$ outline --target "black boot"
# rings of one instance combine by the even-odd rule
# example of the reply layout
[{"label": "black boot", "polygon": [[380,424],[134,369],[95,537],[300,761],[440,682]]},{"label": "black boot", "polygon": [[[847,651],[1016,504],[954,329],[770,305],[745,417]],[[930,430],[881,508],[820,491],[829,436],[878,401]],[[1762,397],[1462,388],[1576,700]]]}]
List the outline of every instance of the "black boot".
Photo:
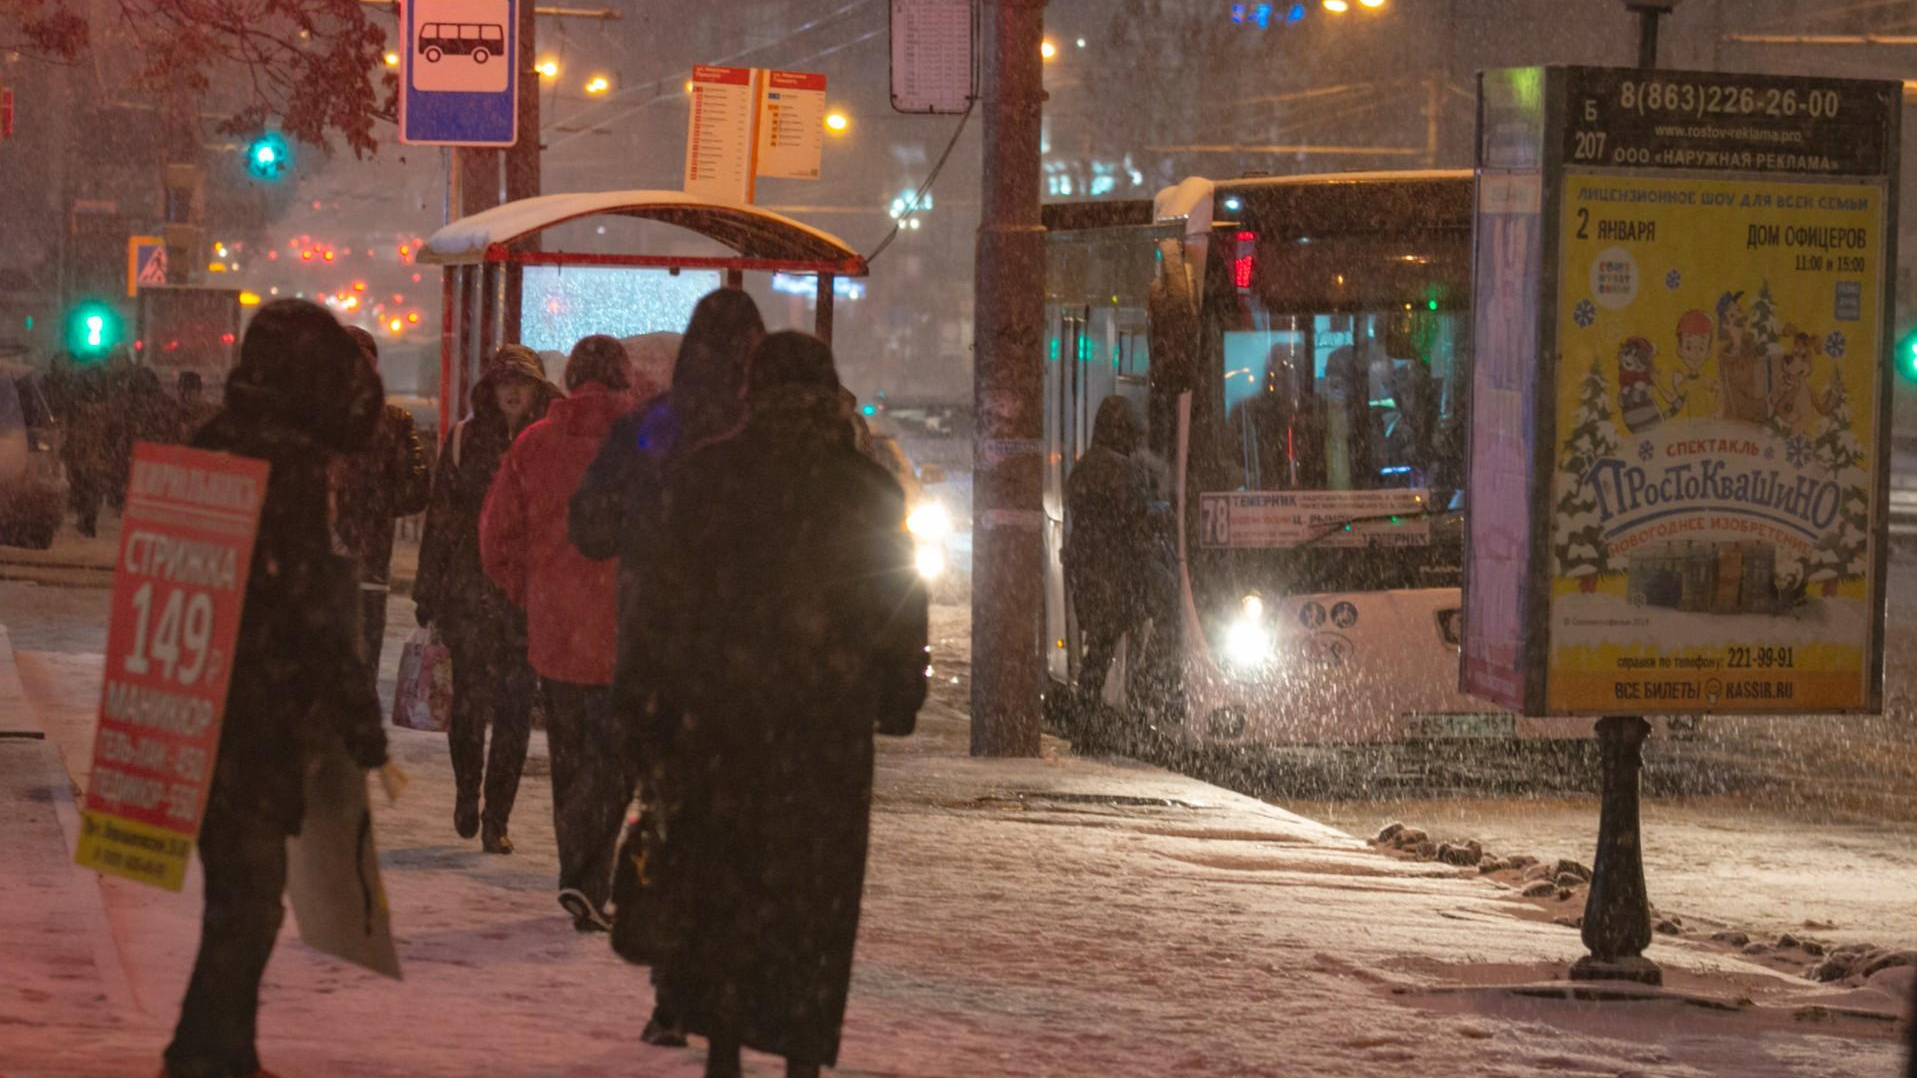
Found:
[{"label": "black boot", "polygon": [[742,1078],[741,1047],[738,1042],[725,1042],[713,1041],[709,1043],[707,1064],[704,1078]]},{"label": "black boot", "polygon": [[480,824],[478,797],[468,796],[462,794],[457,798],[454,819],[455,829],[460,838],[470,839],[478,833]]},{"label": "black boot", "polygon": [[497,823],[489,818],[482,822],[482,848],[487,854],[511,855],[514,851],[514,845],[503,823]]}]

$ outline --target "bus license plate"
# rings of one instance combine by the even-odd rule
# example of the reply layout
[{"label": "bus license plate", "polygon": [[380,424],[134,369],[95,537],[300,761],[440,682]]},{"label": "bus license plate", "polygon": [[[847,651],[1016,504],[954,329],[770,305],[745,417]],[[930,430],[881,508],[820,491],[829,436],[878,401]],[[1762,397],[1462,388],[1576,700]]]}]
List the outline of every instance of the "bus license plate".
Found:
[{"label": "bus license plate", "polygon": [[1451,713],[1413,715],[1406,724],[1406,737],[1416,739],[1478,739],[1515,737],[1517,716],[1506,713]]}]

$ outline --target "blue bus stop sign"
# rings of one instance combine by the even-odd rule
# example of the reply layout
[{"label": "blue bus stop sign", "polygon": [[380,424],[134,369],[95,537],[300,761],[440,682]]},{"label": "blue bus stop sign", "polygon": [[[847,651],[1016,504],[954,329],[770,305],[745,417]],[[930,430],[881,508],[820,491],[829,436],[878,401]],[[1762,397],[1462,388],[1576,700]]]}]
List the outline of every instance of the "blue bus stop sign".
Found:
[{"label": "blue bus stop sign", "polygon": [[515,143],[517,114],[517,6],[525,0],[416,0],[403,5],[399,107],[400,142],[411,144],[504,147]]}]

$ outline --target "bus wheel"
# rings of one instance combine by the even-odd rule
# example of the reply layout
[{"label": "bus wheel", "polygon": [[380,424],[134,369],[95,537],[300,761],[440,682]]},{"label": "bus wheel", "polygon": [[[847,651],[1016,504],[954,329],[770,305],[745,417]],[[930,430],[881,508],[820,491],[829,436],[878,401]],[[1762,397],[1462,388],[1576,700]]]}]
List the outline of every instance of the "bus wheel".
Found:
[{"label": "bus wheel", "polygon": [[489,58],[489,52],[484,48],[474,50],[472,57],[475,63],[484,64]]},{"label": "bus wheel", "polygon": [[430,47],[424,53],[425,57],[429,63],[436,63],[442,58],[443,52],[437,47]]}]

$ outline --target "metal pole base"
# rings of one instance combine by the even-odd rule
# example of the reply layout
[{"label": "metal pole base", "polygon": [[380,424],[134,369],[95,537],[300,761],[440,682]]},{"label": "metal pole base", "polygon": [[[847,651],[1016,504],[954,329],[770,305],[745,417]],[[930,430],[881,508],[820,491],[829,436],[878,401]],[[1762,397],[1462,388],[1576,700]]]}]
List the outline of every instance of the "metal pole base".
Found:
[{"label": "metal pole base", "polygon": [[1660,987],[1663,983],[1662,970],[1656,963],[1639,955],[1612,961],[1605,961],[1586,954],[1570,967],[1569,979],[1576,981],[1625,981]]},{"label": "metal pole base", "polygon": [[1616,979],[1655,985],[1663,983],[1660,968],[1641,954],[1653,939],[1640,836],[1640,778],[1643,744],[1651,727],[1639,716],[1608,716],[1597,721],[1596,732],[1602,759],[1603,787],[1598,842],[1581,934],[1590,954],[1573,965],[1569,976],[1574,980]]}]

